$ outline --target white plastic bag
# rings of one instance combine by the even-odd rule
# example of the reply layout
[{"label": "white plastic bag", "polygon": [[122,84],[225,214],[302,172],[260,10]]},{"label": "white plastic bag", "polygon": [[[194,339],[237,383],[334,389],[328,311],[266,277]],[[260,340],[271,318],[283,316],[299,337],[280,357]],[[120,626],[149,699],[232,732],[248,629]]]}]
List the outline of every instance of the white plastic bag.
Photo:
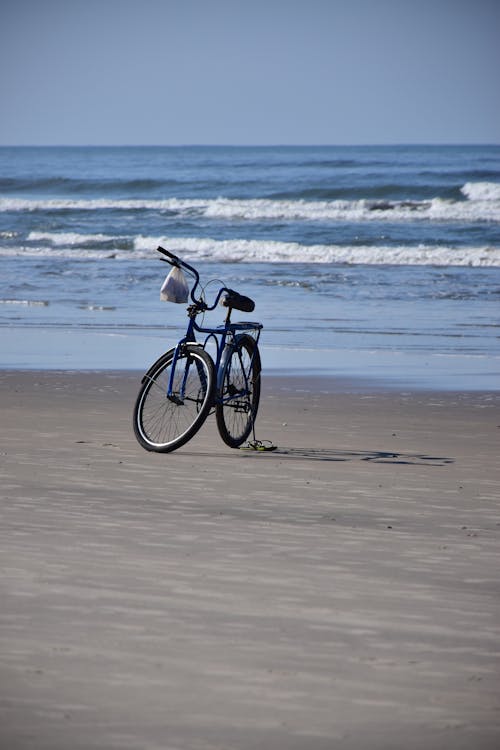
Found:
[{"label": "white plastic bag", "polygon": [[174,266],[169,273],[164,282],[161,288],[160,295],[160,300],[178,303],[184,303],[188,301],[189,291],[189,285],[181,268]]}]

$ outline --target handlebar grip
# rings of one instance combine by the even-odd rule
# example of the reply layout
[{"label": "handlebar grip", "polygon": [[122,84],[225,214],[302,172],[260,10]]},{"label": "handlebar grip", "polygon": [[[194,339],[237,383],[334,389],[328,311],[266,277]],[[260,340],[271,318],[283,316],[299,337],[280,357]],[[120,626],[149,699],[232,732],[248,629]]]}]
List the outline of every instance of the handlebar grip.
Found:
[{"label": "handlebar grip", "polygon": [[170,259],[169,262],[178,267],[180,267],[181,263],[180,259],[174,254],[164,248],[158,245],[157,250],[157,251],[166,256]]}]

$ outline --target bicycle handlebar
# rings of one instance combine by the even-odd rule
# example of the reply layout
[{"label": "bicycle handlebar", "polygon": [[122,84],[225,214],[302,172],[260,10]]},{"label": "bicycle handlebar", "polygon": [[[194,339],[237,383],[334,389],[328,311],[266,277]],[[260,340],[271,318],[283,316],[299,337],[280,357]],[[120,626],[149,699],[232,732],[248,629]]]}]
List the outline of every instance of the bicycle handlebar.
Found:
[{"label": "bicycle handlebar", "polygon": [[164,260],[173,266],[185,269],[194,276],[195,282],[191,290],[190,295],[192,300],[195,304],[199,304],[200,301],[194,296],[194,292],[199,282],[199,274],[196,269],[171,252],[159,245],[156,250],[167,257],[161,260]]},{"label": "bicycle handlebar", "polygon": [[167,262],[174,266],[179,267],[183,267],[192,273],[193,273],[196,278],[199,279],[199,275],[195,268],[194,268],[174,254],[161,246],[157,246],[157,251],[166,256]]},{"label": "bicycle handlebar", "polygon": [[168,257],[168,262],[172,265],[179,267],[183,262],[180,258],[168,250],[161,246],[157,246],[157,251],[164,255]]},{"label": "bicycle handlebar", "polygon": [[[157,251],[166,256],[163,260],[173,266],[185,269],[194,276],[195,282],[191,290],[190,295],[192,300],[199,309],[210,310],[214,310],[220,300],[223,306],[237,309],[244,312],[252,312],[255,307],[255,303],[251,299],[240,294],[231,289],[224,287],[220,289],[212,306],[208,306],[202,299],[198,299],[194,296],[194,292],[199,283],[199,274],[196,269],[162,246],[158,246]],[[221,296],[225,294],[224,298]]]}]

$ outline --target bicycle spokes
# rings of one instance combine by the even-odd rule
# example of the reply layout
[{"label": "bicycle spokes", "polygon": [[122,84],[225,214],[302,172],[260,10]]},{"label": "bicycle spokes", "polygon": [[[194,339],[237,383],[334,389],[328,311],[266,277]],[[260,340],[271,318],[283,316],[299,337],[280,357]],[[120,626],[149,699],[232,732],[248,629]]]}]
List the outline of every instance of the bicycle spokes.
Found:
[{"label": "bicycle spokes", "polygon": [[260,394],[260,360],[256,343],[251,336],[243,334],[237,337],[223,366],[222,383],[216,407],[217,423],[222,439],[232,447],[238,447],[248,436],[252,430],[258,406]]},{"label": "bicycle spokes", "polygon": [[[258,344],[262,324],[255,322],[231,322],[231,311],[236,310],[251,312],[255,306],[253,301],[226,287],[221,287],[210,305],[205,299],[205,291],[199,292],[199,275],[197,270],[169,251],[159,247],[164,259],[173,266],[187,271],[194,280],[190,295],[192,303],[188,308],[188,326],[185,334],[176,347],[160,357],[152,366],[143,378],[134,409],[134,431],[139,442],[148,450],[167,452],[183,445],[197,432],[214,406],[220,435],[229,446],[238,447],[248,436],[253,429],[259,403],[261,366]],[[213,327],[199,325],[196,321],[197,316],[215,310],[219,303],[228,309],[224,325]],[[196,333],[205,334],[205,341],[197,343]],[[214,360],[207,350],[209,344],[215,347]]]}]

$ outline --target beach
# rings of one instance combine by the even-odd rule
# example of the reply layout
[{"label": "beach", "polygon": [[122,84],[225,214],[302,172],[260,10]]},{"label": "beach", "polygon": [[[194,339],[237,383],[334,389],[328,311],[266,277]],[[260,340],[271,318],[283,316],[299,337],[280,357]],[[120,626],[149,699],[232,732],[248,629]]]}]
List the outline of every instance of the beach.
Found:
[{"label": "beach", "polygon": [[[1,519],[0,535],[0,750],[472,750],[496,750],[500,740],[499,436],[500,146],[92,147],[0,148],[0,254],[3,284],[0,296]],[[185,306],[162,303],[158,293],[169,268],[158,261],[158,244],[175,253],[201,273],[198,291],[211,305],[221,285],[255,299],[254,319],[262,324],[263,389],[256,438],[278,446],[270,452],[230,450],[219,437],[213,415],[191,442],[172,454],[146,453],[133,438],[132,412],[142,372],[183,335],[187,323]],[[225,314],[219,306],[203,317],[203,325],[220,325]]]},{"label": "beach", "polygon": [[286,750],[497,749],[500,737],[500,512],[498,451],[500,420],[498,392],[389,389],[332,377],[265,376],[256,436],[277,445],[275,452],[232,451],[221,442],[212,416],[189,444],[172,454],[147,453],[135,442],[130,419],[141,376],[136,372],[3,371],[0,375],[2,496],[0,610],[0,746],[9,750],[124,750],[249,750],[260,747]]}]

